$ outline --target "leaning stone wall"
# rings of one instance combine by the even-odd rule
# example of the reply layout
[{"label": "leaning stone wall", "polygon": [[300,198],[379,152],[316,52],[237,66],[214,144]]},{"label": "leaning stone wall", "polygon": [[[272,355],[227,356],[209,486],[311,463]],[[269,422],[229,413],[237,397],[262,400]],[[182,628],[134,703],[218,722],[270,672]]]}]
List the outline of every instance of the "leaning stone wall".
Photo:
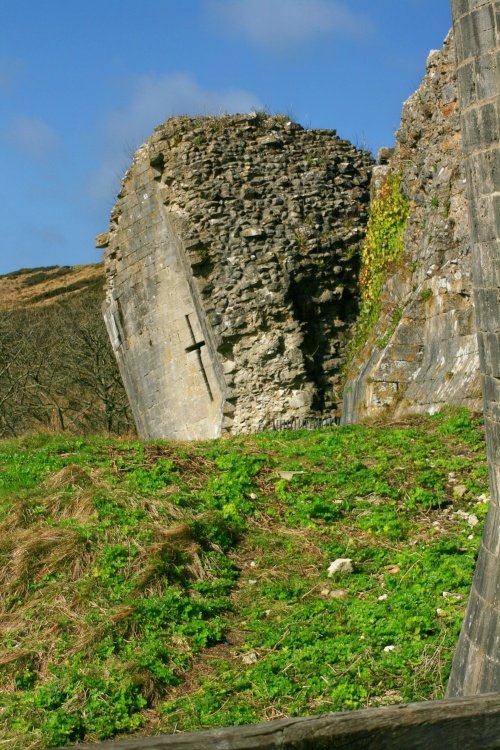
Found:
[{"label": "leaning stone wall", "polygon": [[491,501],[469,601],[453,665],[448,691],[451,696],[483,693],[500,691],[500,2],[496,0],[451,0],[456,40],[459,89],[462,113],[463,149],[467,177],[475,300],[484,403],[484,409],[491,489]]},{"label": "leaning stone wall", "polygon": [[344,397],[343,420],[352,423],[368,417],[397,417],[411,413],[435,412],[445,405],[464,405],[475,410],[481,410],[479,362],[474,317],[471,275],[471,249],[468,223],[466,186],[461,150],[461,132],[453,38],[450,33],[441,50],[430,53],[423,83],[404,105],[401,124],[396,136],[396,148],[386,164],[374,168],[372,190],[376,193],[388,173],[400,174],[402,191],[410,201],[410,212],[405,238],[404,259],[389,271],[382,294],[380,319],[351,367]]},{"label": "leaning stone wall", "polygon": [[371,157],[327,130],[305,130],[285,117],[254,114],[213,118],[175,117],[161,126],[135,156],[115,206],[109,234],[99,237],[99,245],[104,247],[108,289],[104,315],[141,436],[185,439],[214,437],[224,431],[246,432],[272,425],[274,419],[331,417],[337,410],[347,340],[358,309],[359,250],[364,236],[368,204]]}]

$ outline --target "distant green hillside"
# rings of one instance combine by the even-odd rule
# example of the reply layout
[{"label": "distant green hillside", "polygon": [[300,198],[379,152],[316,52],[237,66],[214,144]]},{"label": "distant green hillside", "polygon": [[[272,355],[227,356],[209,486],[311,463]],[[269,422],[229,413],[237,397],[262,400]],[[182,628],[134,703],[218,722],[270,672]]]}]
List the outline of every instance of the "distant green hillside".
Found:
[{"label": "distant green hillside", "polygon": [[[483,437],[479,422],[464,411],[452,412],[387,427],[350,427],[238,437],[205,443],[181,444],[42,435],[0,442],[0,747],[13,750],[42,748],[131,732],[158,733],[244,723],[287,716],[442,697],[473,571],[488,499]],[[350,559],[354,570],[328,576],[329,566],[340,557]]]},{"label": "distant green hillside", "polygon": [[78,433],[105,432],[128,433],[134,430],[128,403],[102,318],[101,306],[104,295],[104,273],[101,265],[25,269],[0,277],[0,437],[10,437],[41,429]]}]

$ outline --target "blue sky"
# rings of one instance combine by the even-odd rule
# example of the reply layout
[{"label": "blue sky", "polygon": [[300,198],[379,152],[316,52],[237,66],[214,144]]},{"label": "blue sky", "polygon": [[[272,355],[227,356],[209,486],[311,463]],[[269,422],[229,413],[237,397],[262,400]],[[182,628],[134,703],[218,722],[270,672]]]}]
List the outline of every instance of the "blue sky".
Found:
[{"label": "blue sky", "polygon": [[3,0],[0,16],[0,219],[1,223],[0,274],[26,267],[98,262],[101,254],[94,247],[94,235],[106,230],[119,181],[135,150],[161,121],[174,114],[203,114],[264,109],[286,113],[306,127],[336,128],[340,135],[375,152],[382,145],[392,145],[404,100],[416,89],[423,75],[428,51],[440,47],[451,24],[449,0],[141,0]]}]

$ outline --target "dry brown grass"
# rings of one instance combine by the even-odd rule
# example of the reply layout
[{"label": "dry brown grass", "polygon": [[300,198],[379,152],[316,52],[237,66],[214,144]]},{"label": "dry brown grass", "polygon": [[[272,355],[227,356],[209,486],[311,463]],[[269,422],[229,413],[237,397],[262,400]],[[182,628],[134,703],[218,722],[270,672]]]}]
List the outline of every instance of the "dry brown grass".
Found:
[{"label": "dry brown grass", "polygon": [[[32,269],[16,274],[11,274],[0,276],[0,310],[24,308],[30,306],[43,306],[69,298],[82,292],[85,284],[94,284],[100,279],[104,282],[104,270],[102,264],[92,264],[69,267],[64,275],[58,275],[58,268],[52,269]],[[82,290],[62,292],[54,297],[50,296],[45,299],[40,299],[47,294],[51,294],[56,290],[63,287],[70,287],[76,284],[82,284]],[[32,283],[40,278],[40,282]]]},{"label": "dry brown grass", "polygon": [[[0,526],[0,635],[10,647],[0,650],[0,662],[4,690],[15,690],[15,675],[26,669],[35,670],[40,681],[50,678],[49,665],[62,662],[55,646],[63,633],[68,641],[64,660],[89,649],[105,635],[110,626],[132,633],[134,604],[118,605],[115,610],[102,610],[98,601],[89,601],[86,593],[104,545],[116,542],[116,532],[111,524],[97,548],[81,530],[96,520],[95,493],[110,494],[109,478],[118,472],[70,464],[49,475],[37,490],[16,499]],[[134,498],[124,489],[114,488],[113,501],[124,503],[128,510],[140,509],[147,515],[142,527],[149,532],[150,542],[141,545],[136,541],[131,542],[139,552],[127,565],[127,577],[133,581],[138,596],[161,593],[165,586],[165,564],[183,565],[189,578],[201,580],[211,576],[201,562],[199,545],[195,542],[184,512],[161,495]],[[105,616],[97,625],[88,615],[94,610]],[[0,748],[5,745],[0,732]],[[197,470],[202,474],[203,461]]]},{"label": "dry brown grass", "polygon": [[34,496],[21,497],[12,505],[10,510],[0,526],[0,538],[7,540],[11,534],[17,535],[21,529],[31,529],[31,533],[36,533],[33,527],[37,522],[37,514],[54,522],[69,520],[85,523],[95,516],[95,509],[92,498],[96,490],[105,487],[106,483],[101,477],[97,470],[86,471],[77,465],[69,465],[49,477],[35,494],[38,498],[38,503],[34,502]]},{"label": "dry brown grass", "polygon": [[51,489],[57,489],[71,487],[77,487],[82,488],[96,483],[96,474],[83,469],[79,464],[69,464],[53,474],[49,476],[45,482],[45,486]]},{"label": "dry brown grass", "polygon": [[0,572],[0,585],[5,591],[22,593],[30,581],[35,581],[54,574],[64,569],[66,575],[71,580],[78,578],[86,567],[88,559],[92,554],[86,539],[75,529],[62,527],[56,528],[38,526],[30,529],[20,529],[10,535],[9,539],[4,542],[5,547],[10,551],[9,561]]}]

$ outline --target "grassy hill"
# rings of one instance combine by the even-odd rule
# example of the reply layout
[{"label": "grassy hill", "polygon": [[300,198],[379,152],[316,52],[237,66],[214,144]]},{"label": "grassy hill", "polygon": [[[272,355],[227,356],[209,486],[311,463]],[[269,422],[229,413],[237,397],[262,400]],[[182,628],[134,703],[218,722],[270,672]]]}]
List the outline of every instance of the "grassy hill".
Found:
[{"label": "grassy hill", "polygon": [[[0,745],[11,750],[51,747],[84,739],[103,739],[118,734],[172,732],[443,696],[487,509],[487,474],[481,423],[464,411],[450,411],[436,416],[383,427],[349,427],[237,437],[204,443],[180,444],[42,434],[0,442]],[[341,557],[352,560],[353,571],[327,575],[331,563]]]},{"label": "grassy hill", "polygon": [[82,266],[24,269],[0,277],[0,437],[14,436],[41,429],[85,433],[102,431],[126,433],[134,429],[127,400],[101,315],[101,306],[104,295],[104,273],[101,265]]},{"label": "grassy hill", "polygon": [[66,301],[79,295],[97,292],[103,297],[104,280],[104,270],[102,264],[91,264],[76,266],[53,266],[19,270],[5,275],[0,276],[0,311],[28,307],[38,307],[57,302]]}]

